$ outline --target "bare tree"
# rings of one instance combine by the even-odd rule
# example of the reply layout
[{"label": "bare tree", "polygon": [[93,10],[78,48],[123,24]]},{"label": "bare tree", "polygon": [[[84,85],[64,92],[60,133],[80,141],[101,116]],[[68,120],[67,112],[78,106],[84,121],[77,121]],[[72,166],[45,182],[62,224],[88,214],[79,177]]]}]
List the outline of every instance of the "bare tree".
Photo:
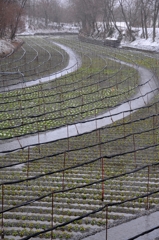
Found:
[{"label": "bare tree", "polygon": [[[142,36],[147,39],[148,37],[148,27],[149,25],[153,26],[153,41],[155,40],[156,32],[156,26],[158,17],[159,9],[159,0],[95,0],[68,0],[70,4],[63,6],[59,4],[58,0],[28,0],[32,2],[33,7],[32,15],[37,19],[44,19],[46,28],[48,27],[49,21],[54,22],[82,22],[82,30],[85,35],[97,36],[100,32],[99,26],[96,21],[102,21],[104,29],[103,38],[107,37],[112,35],[115,28],[119,33],[119,37],[122,36],[122,31],[116,21],[124,21],[126,25],[126,34],[129,38],[130,42],[131,41],[135,40],[135,31],[133,27],[142,27]],[[18,2],[27,0],[0,0],[6,2],[11,1]],[[0,20],[4,14],[0,14]],[[3,21],[0,21],[0,27],[1,25]],[[0,29],[0,33],[4,31]]]},{"label": "bare tree", "polygon": [[140,11],[141,26],[142,28],[142,36],[147,39],[148,37],[148,29],[147,31],[148,24],[150,20],[151,12],[151,8],[152,0],[143,0],[139,1],[140,3],[139,7]]},{"label": "bare tree", "polygon": [[[158,17],[159,11],[159,0],[141,0],[140,4],[141,14],[141,20],[142,30],[142,34],[144,38],[148,39],[148,32],[147,27],[148,25],[153,27],[152,36],[152,40],[155,41],[156,33],[156,25]],[[150,24],[152,21],[152,25]]]},{"label": "bare tree", "polygon": [[104,32],[104,36],[105,38],[105,34],[108,33],[108,35],[110,34],[112,27],[112,14],[111,1],[109,0],[104,0],[103,3],[103,20]]},{"label": "bare tree", "polygon": [[5,13],[7,10],[7,6],[6,2],[2,0],[0,3],[0,35],[1,39],[5,34],[6,28],[7,23],[6,25],[6,17]]},{"label": "bare tree", "polygon": [[[45,27],[48,28],[48,25],[50,21],[55,22],[59,22],[60,20],[60,6],[57,0],[40,0],[38,1],[33,3],[34,9],[36,9],[36,19],[44,19],[45,23]],[[31,17],[34,18],[35,16],[35,14],[34,11]]]},{"label": "bare tree", "polygon": [[17,2],[17,6],[14,6],[15,15],[14,22],[11,26],[11,31],[10,38],[13,39],[15,38],[15,35],[17,31],[18,27],[19,23],[20,25],[21,16],[24,10],[25,5],[27,1],[28,0],[20,0],[18,1]]},{"label": "bare tree", "polygon": [[103,0],[103,23],[105,31],[105,34],[107,34],[107,36],[111,36],[112,32],[113,34],[114,28],[119,32],[119,36],[121,36],[121,31],[116,23],[117,22],[116,20],[115,11],[117,7],[118,0]]},{"label": "bare tree", "polygon": [[82,28],[83,32],[87,35],[91,35],[93,34],[95,30],[95,26],[99,10],[100,5],[100,1],[98,0],[73,0],[72,2],[72,6],[74,9],[75,14],[77,19],[82,22]]},{"label": "bare tree", "polygon": [[156,33],[156,24],[158,16],[159,10],[159,0],[154,0],[153,5],[154,3],[153,8],[153,20],[152,18],[153,22],[153,37],[152,35],[153,43],[155,41]]},{"label": "bare tree", "polygon": [[74,22],[79,22],[79,20],[75,14],[74,11],[74,7],[73,9],[72,5],[68,4],[65,8],[65,6],[61,6],[60,9],[59,18],[61,22],[69,23]]},{"label": "bare tree", "polygon": [[1,0],[0,5],[0,36],[1,38],[7,35],[9,37],[12,39],[14,38],[19,25],[22,24],[21,17],[22,14],[24,9],[25,4],[27,0]]},{"label": "bare tree", "polygon": [[135,40],[135,36],[133,35],[132,26],[135,25],[136,20],[138,15],[138,10],[139,10],[138,6],[139,0],[134,0],[133,2],[130,0],[119,0],[119,2],[122,14],[127,28],[127,33],[129,37],[130,42]]}]

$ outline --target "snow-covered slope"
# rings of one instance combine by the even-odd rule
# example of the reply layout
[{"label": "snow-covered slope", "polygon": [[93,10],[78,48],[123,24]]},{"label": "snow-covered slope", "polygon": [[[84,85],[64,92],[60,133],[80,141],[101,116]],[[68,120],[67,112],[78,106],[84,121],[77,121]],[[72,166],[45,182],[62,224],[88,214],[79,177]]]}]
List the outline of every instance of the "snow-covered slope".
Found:
[{"label": "snow-covered slope", "polygon": [[155,51],[159,52],[159,28],[156,28],[156,37],[154,43],[152,40],[152,28],[148,28],[148,39],[145,39],[141,37],[142,35],[142,31],[140,27],[138,30],[138,34],[134,37],[136,37],[136,40],[132,42],[129,42],[124,39],[122,40],[121,45],[121,46],[125,46],[134,48],[146,50]]},{"label": "snow-covered slope", "polygon": [[0,39],[0,58],[2,58],[8,55],[9,55],[15,51],[18,47],[22,45],[23,41],[20,39],[16,39],[12,41],[7,39],[8,40],[2,39]]},{"label": "snow-covered slope", "polygon": [[[129,47],[133,48],[142,49],[146,50],[155,51],[159,52],[159,28],[156,28],[156,37],[154,42],[152,42],[152,28],[149,28],[148,31],[149,38],[147,40],[141,37],[142,35],[142,31],[139,27],[136,36],[136,40],[132,42],[128,42],[124,37],[121,43],[121,47]],[[67,32],[78,32],[79,26],[72,25],[68,24],[63,24],[59,30],[56,29],[58,28],[52,29],[54,28],[46,30],[40,29],[32,30],[27,27],[25,31],[26,32],[21,33],[21,35],[33,35],[38,32],[50,33],[51,32],[62,32],[60,31]],[[0,38],[0,57],[3,57],[13,52],[16,47],[17,49],[17,45],[21,44],[21,41],[19,44],[18,40],[16,40],[13,42],[12,42],[8,40],[1,40]]]}]

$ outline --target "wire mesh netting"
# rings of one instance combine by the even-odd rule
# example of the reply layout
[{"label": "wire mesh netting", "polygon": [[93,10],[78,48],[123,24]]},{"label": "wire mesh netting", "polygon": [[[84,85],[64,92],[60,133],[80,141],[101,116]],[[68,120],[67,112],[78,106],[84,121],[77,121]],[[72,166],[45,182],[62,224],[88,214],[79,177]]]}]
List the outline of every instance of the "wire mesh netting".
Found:
[{"label": "wire mesh netting", "polygon": [[[0,62],[1,85],[0,102],[0,135],[1,147],[0,166],[1,172],[0,176],[1,226],[0,233],[2,239],[81,239],[85,236],[110,227],[120,220],[124,221],[132,218],[142,211],[145,212],[154,208],[158,205],[158,196],[159,192],[158,183],[159,166],[158,155],[159,146],[158,131],[159,122],[158,117],[158,78],[159,73],[158,66],[158,54],[105,47],[82,42],[75,36],[51,37],[44,38],[40,37],[24,37],[25,43],[20,50]],[[76,71],[68,72],[67,67],[71,57],[63,48],[58,46],[55,42],[72,49],[75,53],[76,57],[69,68],[76,66]],[[27,86],[28,82],[34,82],[33,86]],[[39,81],[48,76],[46,82]],[[57,71],[60,76],[56,76]]]}]

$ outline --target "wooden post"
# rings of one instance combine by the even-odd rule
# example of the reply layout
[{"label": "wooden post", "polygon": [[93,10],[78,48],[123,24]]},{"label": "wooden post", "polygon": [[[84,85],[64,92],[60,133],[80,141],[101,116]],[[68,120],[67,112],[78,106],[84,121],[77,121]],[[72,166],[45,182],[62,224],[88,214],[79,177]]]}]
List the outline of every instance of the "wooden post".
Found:
[{"label": "wooden post", "polygon": [[[147,195],[149,192],[149,182],[150,178],[149,180],[150,176],[150,166],[148,166],[148,176],[147,189]],[[149,196],[147,196],[146,210],[149,210],[150,206],[149,205]]]},{"label": "wooden post", "polygon": [[[53,219],[54,211],[54,193],[52,193],[52,206],[51,219],[51,228],[53,228],[54,224],[53,223],[54,217]],[[51,232],[51,240],[53,240],[53,229]]]},{"label": "wooden post", "polygon": [[1,227],[1,239],[4,239],[4,219],[3,214],[4,216],[3,212],[4,208],[4,184],[2,184],[2,214]]},{"label": "wooden post", "polygon": [[29,165],[30,153],[30,147],[28,147],[28,156],[27,169],[27,179],[29,176]]},{"label": "wooden post", "polygon": [[108,205],[106,208],[106,240],[108,240]]},{"label": "wooden post", "polygon": [[100,128],[98,132],[99,136],[99,149],[100,159],[102,154],[101,151],[101,141],[100,130]]},{"label": "wooden post", "polygon": [[[63,171],[63,176],[62,187],[63,191],[65,187],[65,178],[64,174],[65,176],[65,171]],[[66,151],[64,154],[64,160],[63,167],[65,170],[66,157]]]},{"label": "wooden post", "polygon": [[131,109],[132,111],[131,106],[131,101],[129,101],[130,111],[130,122],[131,120]]},{"label": "wooden post", "polygon": [[[27,180],[29,177],[29,166],[30,152],[30,147],[28,147],[28,155],[27,168]],[[28,181],[26,183],[28,188]]]},{"label": "wooden post", "polygon": [[[104,179],[104,159],[102,157],[101,161],[102,159],[102,180]],[[102,181],[102,196],[102,201],[104,201],[104,181]]]},{"label": "wooden post", "polygon": [[69,149],[69,128],[67,124],[67,134],[68,146],[68,151]]},{"label": "wooden post", "polygon": [[[39,136],[39,131],[38,131],[38,144],[39,144],[39,154],[40,154],[40,136]],[[38,129],[39,130],[39,129]]]},{"label": "wooden post", "polygon": [[133,136],[133,140],[134,152],[134,156],[135,164],[135,168],[137,168],[136,157],[136,151],[135,140],[134,133]]},{"label": "wooden post", "polygon": [[[97,126],[96,111],[96,108],[95,110],[95,118],[96,130],[96,139],[98,137]],[[96,142],[97,142],[97,141],[96,140]]]},{"label": "wooden post", "polygon": [[153,116],[153,144],[157,143],[156,142],[156,136],[154,128],[155,128],[155,116]]},{"label": "wooden post", "polygon": [[123,113],[123,122],[124,134],[124,138],[125,136],[125,122],[124,115],[124,111]]}]

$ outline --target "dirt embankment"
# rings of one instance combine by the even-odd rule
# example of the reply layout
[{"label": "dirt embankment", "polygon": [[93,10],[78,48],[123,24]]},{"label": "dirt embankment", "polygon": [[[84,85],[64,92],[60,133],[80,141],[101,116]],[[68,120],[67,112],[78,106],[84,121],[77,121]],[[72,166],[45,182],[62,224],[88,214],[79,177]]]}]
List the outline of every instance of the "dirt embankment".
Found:
[{"label": "dirt embankment", "polygon": [[16,51],[17,51],[19,47],[21,47],[24,42],[20,39],[16,39],[11,41],[12,40],[4,39],[0,39],[0,58],[3,58],[12,54]]}]

